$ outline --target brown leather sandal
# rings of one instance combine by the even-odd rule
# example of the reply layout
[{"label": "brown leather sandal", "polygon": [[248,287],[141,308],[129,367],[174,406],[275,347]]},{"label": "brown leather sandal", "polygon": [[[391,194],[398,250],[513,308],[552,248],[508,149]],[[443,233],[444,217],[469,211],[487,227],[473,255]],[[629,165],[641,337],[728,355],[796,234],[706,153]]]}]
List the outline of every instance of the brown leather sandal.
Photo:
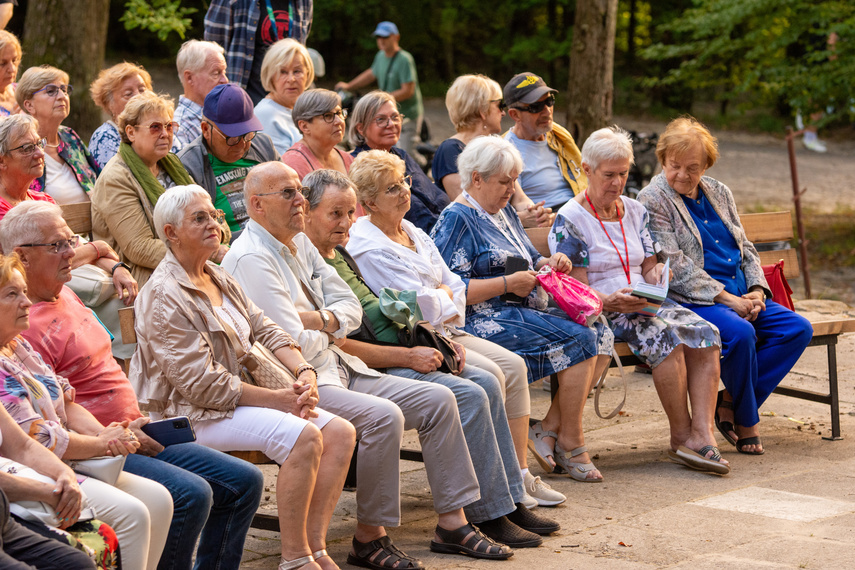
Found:
[{"label": "brown leather sandal", "polygon": [[364,543],[352,538],[353,553],[348,554],[347,563],[351,565],[378,570],[396,569],[401,570],[420,570],[425,568],[422,562],[416,558],[408,555],[393,545],[391,540],[388,536],[384,536],[379,539]]}]

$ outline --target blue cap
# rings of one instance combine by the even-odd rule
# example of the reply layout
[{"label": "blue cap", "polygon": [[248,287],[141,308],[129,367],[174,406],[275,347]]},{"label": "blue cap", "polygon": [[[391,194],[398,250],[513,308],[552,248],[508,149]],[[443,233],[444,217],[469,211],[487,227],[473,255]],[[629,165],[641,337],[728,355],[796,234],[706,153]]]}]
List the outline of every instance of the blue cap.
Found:
[{"label": "blue cap", "polygon": [[254,114],[254,107],[251,99],[244,89],[234,83],[228,83],[215,86],[204,99],[203,116],[212,122],[228,137],[241,136],[250,132],[263,130],[263,126]]},{"label": "blue cap", "polygon": [[397,26],[392,22],[388,21],[384,21],[379,23],[376,28],[372,35],[382,37],[387,37],[393,35],[400,35]]}]

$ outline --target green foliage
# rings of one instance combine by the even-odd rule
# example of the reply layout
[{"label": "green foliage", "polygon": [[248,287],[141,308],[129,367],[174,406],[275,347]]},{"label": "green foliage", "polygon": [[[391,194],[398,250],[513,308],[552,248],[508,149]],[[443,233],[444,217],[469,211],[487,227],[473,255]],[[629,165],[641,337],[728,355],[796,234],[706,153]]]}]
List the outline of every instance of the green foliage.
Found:
[{"label": "green foliage", "polygon": [[126,30],[132,30],[136,28],[140,28],[157,34],[158,40],[165,41],[171,32],[175,32],[183,40],[192,21],[188,16],[196,12],[196,8],[182,7],[182,0],[128,0],[125,4],[125,12],[121,18]]},{"label": "green foliage", "polygon": [[[665,74],[647,77],[644,86],[668,89],[676,87],[687,88],[701,92],[709,98],[725,102],[738,101],[742,109],[783,103],[806,113],[824,109],[832,104],[837,111],[825,120],[850,113],[851,79],[855,74],[855,5],[849,0],[828,0],[820,3],[810,0],[694,0],[694,6],[675,18],[660,25],[657,31],[664,39],[643,50],[644,57],[670,66]],[[828,38],[833,32],[840,38],[833,47],[829,45]]]}]

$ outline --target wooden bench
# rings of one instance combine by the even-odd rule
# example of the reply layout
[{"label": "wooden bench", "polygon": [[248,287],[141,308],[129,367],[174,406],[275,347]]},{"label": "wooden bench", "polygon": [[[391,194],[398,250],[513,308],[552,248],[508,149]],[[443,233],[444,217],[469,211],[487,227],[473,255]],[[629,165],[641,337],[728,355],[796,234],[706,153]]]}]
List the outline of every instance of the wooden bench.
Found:
[{"label": "wooden bench", "polygon": [[91,202],[82,202],[80,203],[68,204],[60,206],[62,210],[62,216],[71,230],[76,234],[87,236],[91,241],[92,237]]},{"label": "wooden bench", "polygon": [[[831,435],[822,437],[829,440],[842,439],[840,432],[838,381],[838,370],[836,352],[836,347],[840,334],[855,332],[855,319],[836,319],[812,322],[813,337],[809,347],[818,346],[825,346],[827,351],[828,375],[828,392],[817,392],[789,386],[778,386],[773,392],[783,395],[829,405],[831,414]],[[756,244],[763,244],[792,241],[794,235],[792,217],[789,211],[748,214],[739,217],[749,240]],[[787,279],[798,278],[800,274],[797,254],[795,249],[777,249],[759,252],[762,265],[770,265],[784,259],[784,273]],[[526,230],[533,244],[542,255],[549,256],[548,237],[550,228],[530,228]],[[639,360],[631,352],[625,343],[619,342],[614,345],[623,365],[639,364]],[[555,394],[557,382],[552,382],[553,398]]]}]

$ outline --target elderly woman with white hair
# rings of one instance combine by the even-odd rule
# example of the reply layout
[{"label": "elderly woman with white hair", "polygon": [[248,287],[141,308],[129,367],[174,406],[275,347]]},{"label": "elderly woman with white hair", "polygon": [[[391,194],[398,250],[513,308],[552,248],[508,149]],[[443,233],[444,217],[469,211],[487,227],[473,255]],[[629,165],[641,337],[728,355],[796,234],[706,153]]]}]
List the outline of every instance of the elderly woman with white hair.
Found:
[{"label": "elderly woman with white hair", "polygon": [[627,132],[617,126],[598,130],[587,139],[582,150],[582,167],[589,180],[588,189],[563,206],[559,211],[549,237],[550,251],[566,254],[574,264],[571,275],[592,287],[602,299],[605,315],[616,338],[627,343],[635,355],[652,368],[653,380],[669,421],[671,435],[669,456],[675,461],[696,469],[724,474],[730,471],[728,463],[722,459],[713,435],[713,413],[719,377],[720,338],[717,328],[694,313],[667,298],[654,316],[641,312],[648,304],[646,299],[632,295],[633,288],[640,283],[659,283],[665,266],[656,260],[659,247],[650,234],[648,212],[640,203],[622,194],[633,158],[632,143]]},{"label": "elderly woman with white hair", "polygon": [[295,143],[303,137],[292,116],[292,111],[297,100],[312,83],[315,76],[313,63],[309,53],[303,44],[291,38],[286,38],[276,42],[268,48],[262,63],[260,77],[264,89],[268,91],[267,96],[256,104],[254,111],[263,126],[263,132],[271,138],[279,154],[283,154]]},{"label": "elderly woman with white hair", "polygon": [[[325,549],[326,530],[341,491],[355,443],[355,430],[350,423],[319,408],[316,370],[306,362],[293,338],[262,313],[227,272],[208,260],[218,250],[223,212],[215,209],[206,190],[197,185],[175,186],[160,197],[154,209],[154,226],[167,251],[136,302],[138,347],[128,372],[142,409],[161,417],[190,416],[199,443],[221,451],[250,450],[260,451],[280,465],[276,486],[281,540],[281,570],[335,568]],[[265,346],[293,376],[290,387],[274,390],[243,382],[237,355],[251,352],[254,342]]]},{"label": "elderly woman with white hair", "polygon": [[354,157],[336,147],[344,139],[346,112],[342,109],[340,96],[333,92],[323,89],[311,89],[301,94],[294,106],[292,118],[304,137],[298,141],[282,155],[282,161],[297,172],[301,180],[310,172],[321,169],[330,169],[347,174]]},{"label": "elderly woman with white hair", "polygon": [[[575,323],[561,310],[548,307],[545,294],[537,285],[535,272],[546,265],[567,274],[573,267],[565,254],[557,253],[548,258],[539,254],[527,236],[514,209],[509,203],[519,173],[523,168],[522,158],[514,146],[498,137],[480,137],[469,143],[458,159],[462,192],[444,211],[431,234],[440,253],[451,270],[461,278],[466,288],[465,332],[491,341],[523,357],[527,365],[529,383],[555,373],[559,383],[558,394],[545,418],[529,433],[539,451],[536,455],[543,468],[552,471],[556,462],[576,480],[587,482],[602,482],[602,475],[590,461],[584,442],[582,415],[588,392],[607,365],[613,342],[612,331],[598,322],[591,329]],[[510,273],[505,270],[512,259],[526,269]],[[522,299],[517,303],[506,300],[509,292]]]}]

